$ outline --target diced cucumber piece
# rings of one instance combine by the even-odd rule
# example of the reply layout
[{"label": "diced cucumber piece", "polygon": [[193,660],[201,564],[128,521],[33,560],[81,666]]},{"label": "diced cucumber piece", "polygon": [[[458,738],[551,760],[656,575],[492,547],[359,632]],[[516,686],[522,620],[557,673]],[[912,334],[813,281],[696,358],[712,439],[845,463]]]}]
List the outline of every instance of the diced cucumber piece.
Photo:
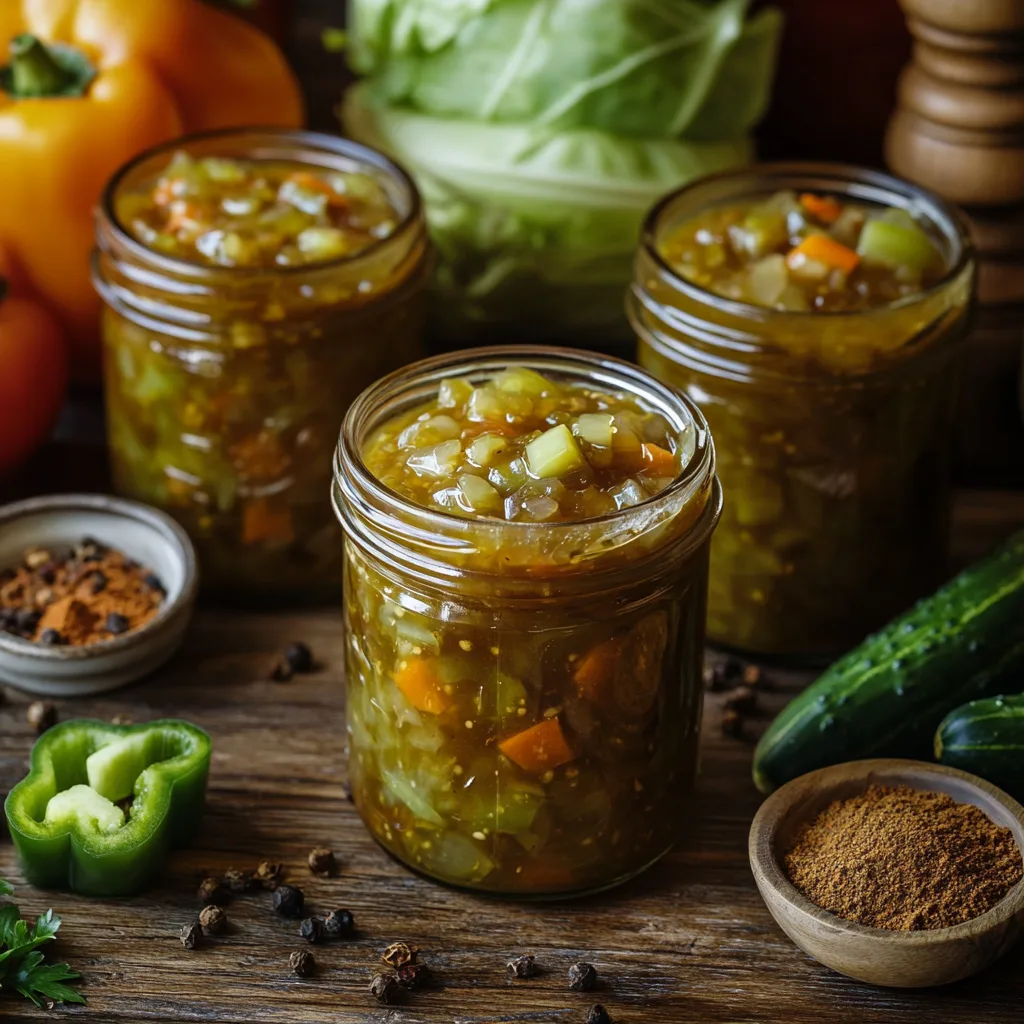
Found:
[{"label": "diced cucumber piece", "polygon": [[524,394],[533,397],[541,397],[553,390],[554,384],[540,374],[524,367],[512,367],[501,372],[495,376],[493,383],[500,391],[518,394]]},{"label": "diced cucumber piece", "polygon": [[873,218],[864,225],[857,248],[859,254],[865,262],[895,269],[905,267],[920,273],[937,263],[939,255],[935,245],[920,227]]},{"label": "diced cucumber piece", "polygon": [[459,477],[458,486],[465,504],[470,512],[500,511],[503,500],[500,494],[483,478],[469,474]]},{"label": "diced cucumber piece", "polygon": [[577,443],[568,427],[564,424],[559,424],[545,432],[526,446],[525,453],[530,473],[536,478],[553,477],[561,477],[585,466],[586,461]]},{"label": "diced cucumber piece", "polygon": [[647,495],[642,486],[634,479],[630,478],[611,492],[613,498],[619,510],[640,504],[647,499]]},{"label": "diced cucumber piece", "polygon": [[755,303],[767,306],[774,306],[789,282],[789,275],[784,257],[780,254],[772,254],[751,265],[747,272],[745,287],[749,297]]},{"label": "diced cucumber piece", "polygon": [[237,161],[225,158],[211,157],[205,157],[200,162],[201,169],[211,181],[222,183],[238,183],[245,180],[246,174],[244,167]]},{"label": "diced cucumber piece", "polygon": [[470,420],[481,421],[505,422],[509,416],[524,417],[531,415],[533,408],[533,400],[528,394],[509,391],[499,391],[493,384],[473,389],[467,408],[467,415]]},{"label": "diced cucumber piece", "polygon": [[82,829],[96,831],[105,834],[111,834],[123,827],[125,820],[124,812],[120,808],[87,785],[79,784],[57,794],[49,800],[45,813],[45,823],[63,827],[70,827],[76,824]]},{"label": "diced cucumber piece", "polygon": [[432,446],[418,449],[407,457],[407,464],[417,475],[439,478],[451,476],[457,468],[462,448],[461,442],[457,440],[448,440]]},{"label": "diced cucumber piece", "polygon": [[573,424],[572,430],[573,434],[590,444],[600,447],[611,447],[613,438],[613,428],[614,420],[612,415],[607,413],[592,413],[580,415]]},{"label": "diced cucumber piece", "polygon": [[467,456],[472,463],[482,468],[486,468],[508,448],[508,440],[496,434],[487,433],[479,436],[472,441],[467,450]]},{"label": "diced cucumber piece", "polygon": [[110,801],[119,801],[133,794],[137,779],[149,764],[149,742],[145,732],[122,738],[100,748],[86,759],[87,782],[93,791]]},{"label": "diced cucumber piece", "polygon": [[505,463],[500,463],[490,468],[488,474],[488,478],[493,485],[506,493],[515,491],[527,481],[528,475],[525,463],[520,457]]},{"label": "diced cucumber piece", "polygon": [[310,216],[322,216],[326,211],[329,198],[327,194],[307,188],[294,180],[290,179],[282,183],[278,191],[278,200],[293,207]]},{"label": "diced cucumber piece", "polygon": [[448,409],[461,408],[468,402],[473,392],[473,386],[468,380],[460,378],[443,379],[439,387],[438,398],[438,407]]},{"label": "diced cucumber piece", "polygon": [[349,237],[338,228],[313,226],[304,230],[297,236],[296,243],[300,251],[304,254],[319,259],[329,259],[345,255],[350,250]]},{"label": "diced cucumber piece", "polygon": [[524,685],[520,680],[503,673],[498,675],[496,690],[497,714],[499,719],[503,724],[521,719],[519,711],[526,708],[528,696]]},{"label": "diced cucumber piece", "polygon": [[397,442],[400,448],[415,446],[421,447],[459,438],[461,431],[459,424],[450,416],[442,414],[418,421],[405,428],[398,437]]},{"label": "diced cucumber piece", "polygon": [[381,780],[392,797],[398,802],[406,806],[418,820],[418,823],[440,828],[444,826],[444,820],[424,795],[419,791],[414,782],[399,770],[381,767]]}]

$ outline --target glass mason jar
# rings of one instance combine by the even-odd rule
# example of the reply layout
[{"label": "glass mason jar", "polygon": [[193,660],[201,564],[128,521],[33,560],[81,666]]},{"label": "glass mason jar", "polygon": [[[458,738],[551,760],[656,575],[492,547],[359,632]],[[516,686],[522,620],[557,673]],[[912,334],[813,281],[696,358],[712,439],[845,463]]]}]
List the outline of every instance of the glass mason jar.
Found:
[{"label": "glass mason jar", "polygon": [[[120,170],[109,185],[98,210],[94,281],[102,297],[108,437],[116,491],[167,510],[185,526],[197,546],[206,592],[249,604],[318,601],[341,592],[341,564],[334,521],[327,501],[338,418],[356,395],[378,377],[422,356],[425,284],[430,272],[430,253],[418,193],[404,170],[374,151],[339,138],[307,132],[252,129],[192,136],[144,153]],[[167,255],[138,241],[118,219],[118,200],[154,182],[178,150],[193,156],[295,162],[315,169],[372,175],[382,186],[399,217],[394,233],[355,255],[306,265],[265,268],[212,266]]]},{"label": "glass mason jar", "polygon": [[[405,864],[443,882],[496,893],[535,897],[600,890],[634,876],[665,853],[687,821],[681,808],[697,773],[709,543],[722,506],[712,441],[702,415],[690,402],[629,363],[562,349],[498,347],[430,359],[382,380],[355,400],[345,420],[335,462],[334,505],[345,532],[345,611],[351,788],[357,806],[373,837]],[[580,382],[629,395],[666,418],[693,452],[682,474],[665,490],[640,505],[579,523],[547,523],[463,518],[418,507],[376,481],[360,456],[366,441],[384,421],[436,395],[440,380],[453,376],[487,380],[512,362],[561,382]],[[572,761],[537,777],[523,772],[497,750],[500,739],[559,715],[572,749]],[[420,713],[405,700],[393,680],[405,657],[431,656],[450,700],[439,714]],[[585,691],[573,667],[595,647],[609,669],[598,699]]]},{"label": "glass mason jar", "polygon": [[[638,339],[640,364],[684,392],[705,414],[715,437],[719,471],[728,500],[713,548],[707,635],[713,643],[767,657],[819,661],[849,648],[939,583],[946,573],[950,507],[949,459],[955,411],[957,359],[973,310],[975,263],[970,243],[955,211],[920,188],[879,173],[839,165],[764,165],[704,180],[666,197],[647,217],[627,306]],[[678,276],[660,256],[660,242],[676,227],[712,206],[765,198],[781,190],[816,192],[911,211],[931,232],[949,269],[935,286],[885,306],[852,312],[792,312],[760,307],[720,297]],[[876,347],[887,350],[883,361],[869,365],[862,354]]]}]

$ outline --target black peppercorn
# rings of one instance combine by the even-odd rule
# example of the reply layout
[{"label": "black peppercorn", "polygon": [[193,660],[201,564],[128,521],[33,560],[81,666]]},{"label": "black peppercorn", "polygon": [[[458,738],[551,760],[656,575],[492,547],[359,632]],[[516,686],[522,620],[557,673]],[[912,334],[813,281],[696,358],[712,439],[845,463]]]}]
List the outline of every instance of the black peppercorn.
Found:
[{"label": "black peppercorn", "polygon": [[150,589],[156,591],[162,595],[166,596],[166,590],[160,578],[155,573],[148,573],[143,579],[143,584]]},{"label": "black peppercorn", "polygon": [[20,609],[15,614],[15,624],[18,630],[25,636],[31,636],[35,631],[42,616],[41,612],[29,609]]},{"label": "black peppercorn", "polygon": [[292,679],[293,673],[290,667],[284,662],[278,662],[272,669],[269,677],[271,681],[278,682],[287,682]]},{"label": "black peppercorn", "polygon": [[106,630],[114,635],[120,635],[127,631],[129,627],[129,620],[122,614],[115,612],[110,612],[107,617],[104,624]]},{"label": "black peppercorn", "polygon": [[47,628],[40,635],[40,642],[50,646],[62,646],[65,642],[65,638],[57,629]]},{"label": "black peppercorn", "polygon": [[402,1001],[403,991],[395,974],[391,972],[376,974],[370,985],[369,991],[379,1002],[386,1004],[394,1004]]},{"label": "black peppercorn", "polygon": [[539,969],[532,955],[528,954],[516,957],[509,961],[507,965],[507,970],[510,976],[522,979],[531,978],[535,976],[539,973]]},{"label": "black peppercorn", "polygon": [[429,968],[425,964],[419,963],[408,963],[399,967],[396,972],[396,977],[399,984],[407,990],[414,991],[426,987],[430,976]]},{"label": "black peppercorn", "polygon": [[199,902],[204,906],[224,902],[229,898],[228,892],[222,885],[219,879],[210,877],[203,880],[199,886],[197,894]]},{"label": "black peppercorn", "polygon": [[305,643],[295,642],[288,645],[284,653],[284,660],[293,672],[301,674],[311,672],[314,667],[314,660],[310,649]]},{"label": "black peppercorn", "polygon": [[572,965],[568,973],[569,989],[573,991],[591,991],[597,986],[597,971],[592,964],[581,962]]},{"label": "black peppercorn", "polygon": [[205,933],[211,935],[223,934],[227,929],[228,923],[227,913],[220,907],[214,904],[210,904],[203,907],[199,915],[198,921]]},{"label": "black peppercorn", "polygon": [[313,954],[305,950],[299,950],[292,953],[289,958],[289,964],[292,971],[299,977],[309,977],[316,971],[316,962]]},{"label": "black peppercorn", "polygon": [[736,657],[727,657],[722,664],[723,679],[727,682],[741,677],[743,672],[743,664]]},{"label": "black peppercorn", "polygon": [[319,917],[310,917],[302,921],[299,928],[299,935],[306,941],[311,944],[319,942],[324,938],[325,932],[325,925],[323,919]]},{"label": "black peppercorn", "polygon": [[325,932],[330,939],[351,939],[355,933],[355,923],[353,915],[347,909],[340,909],[329,912],[324,919]]},{"label": "black peppercorn", "polygon": [[283,917],[300,917],[304,907],[304,895],[301,890],[287,885],[281,885],[273,893],[272,901],[274,910]]},{"label": "black peppercorn", "polygon": [[335,874],[338,866],[334,852],[329,848],[318,846],[311,851],[308,856],[308,864],[311,872],[318,875],[327,876]]},{"label": "black peppercorn", "polygon": [[26,714],[27,721],[37,734],[42,734],[57,723],[58,717],[56,706],[51,701],[35,701],[28,706]]},{"label": "black peppercorn", "polygon": [[391,966],[396,968],[408,963],[414,962],[416,958],[416,953],[405,942],[396,942],[391,944],[380,954],[383,961]]},{"label": "black peppercorn", "polygon": [[89,575],[90,588],[93,595],[97,595],[105,591],[108,585],[108,580],[106,574],[99,570],[96,570]]},{"label": "black peppercorn", "polygon": [[180,940],[184,948],[189,951],[195,950],[202,942],[203,936],[202,929],[198,920],[195,920],[183,926],[180,930]]},{"label": "black peppercorn", "polygon": [[721,730],[724,735],[734,738],[742,738],[744,734],[744,721],[739,712],[733,709],[728,709],[723,712],[721,722]]},{"label": "black peppercorn", "polygon": [[235,894],[241,894],[252,890],[256,884],[251,873],[244,872],[232,867],[227,870],[224,875],[222,881],[223,886],[229,891]]},{"label": "black peppercorn", "polygon": [[282,864],[262,860],[252,877],[254,883],[272,891],[277,888],[283,876],[284,868]]},{"label": "black peppercorn", "polygon": [[586,1019],[586,1024],[612,1024],[612,1019],[604,1007],[599,1004],[595,1004],[589,1009]]},{"label": "black peppercorn", "polygon": [[724,710],[732,710],[742,715],[747,715],[755,711],[757,707],[757,695],[754,689],[748,686],[741,686],[732,690],[726,695],[723,705]]}]

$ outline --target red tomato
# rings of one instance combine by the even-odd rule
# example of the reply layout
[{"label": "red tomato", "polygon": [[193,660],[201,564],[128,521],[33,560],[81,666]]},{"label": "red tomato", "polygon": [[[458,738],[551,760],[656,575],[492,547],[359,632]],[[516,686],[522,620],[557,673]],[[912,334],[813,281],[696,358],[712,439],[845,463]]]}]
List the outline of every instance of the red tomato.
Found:
[{"label": "red tomato", "polygon": [[[30,297],[0,294],[0,473],[6,473],[18,465],[46,440],[58,417],[65,397],[69,371],[67,347],[59,322],[43,307]],[[0,277],[0,293],[9,289],[8,277]],[[0,275],[7,269],[5,257],[0,253]]]}]

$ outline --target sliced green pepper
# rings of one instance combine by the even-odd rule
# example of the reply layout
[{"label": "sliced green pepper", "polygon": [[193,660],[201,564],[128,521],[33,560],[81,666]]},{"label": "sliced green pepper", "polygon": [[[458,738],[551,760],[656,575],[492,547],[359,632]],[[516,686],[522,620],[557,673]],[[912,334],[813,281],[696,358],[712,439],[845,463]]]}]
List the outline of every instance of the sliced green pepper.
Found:
[{"label": "sliced green pepper", "polygon": [[[169,719],[133,726],[116,726],[101,721],[81,719],[63,723],[47,731],[33,747],[30,774],[12,789],[5,803],[6,820],[27,881],[38,887],[67,889],[88,896],[122,896],[137,893],[154,881],[171,849],[188,843],[200,826],[211,753],[211,740],[204,731],[185,721]],[[116,803],[134,797],[127,815]]]}]

